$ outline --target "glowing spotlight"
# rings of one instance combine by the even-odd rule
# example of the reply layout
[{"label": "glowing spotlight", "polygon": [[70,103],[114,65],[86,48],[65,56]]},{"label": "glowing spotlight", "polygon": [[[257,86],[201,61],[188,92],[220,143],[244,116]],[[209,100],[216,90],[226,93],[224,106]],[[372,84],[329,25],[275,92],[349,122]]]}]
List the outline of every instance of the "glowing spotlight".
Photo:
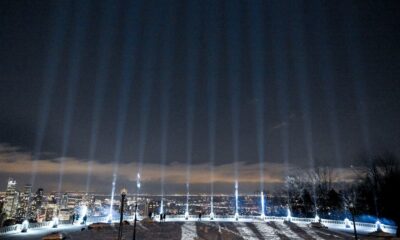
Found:
[{"label": "glowing spotlight", "polygon": [[110,213],[107,217],[107,222],[110,223],[112,222],[112,214]]},{"label": "glowing spotlight", "polygon": [[287,210],[287,221],[290,222],[291,222],[292,218],[291,212],[289,208]]},{"label": "glowing spotlight", "polygon": [[80,213],[78,221],[78,223],[80,223],[84,222],[87,217],[87,210],[88,210],[86,205],[82,205],[80,208]]},{"label": "glowing spotlight", "polygon": [[320,218],[317,214],[314,219],[315,222],[320,222]]},{"label": "glowing spotlight", "polygon": [[236,180],[235,185],[235,218],[237,221],[239,217],[238,208],[238,183]]},{"label": "glowing spotlight", "polygon": [[188,210],[186,210],[185,215],[185,220],[188,220],[189,216]]},{"label": "glowing spotlight", "polygon": [[164,210],[164,203],[162,198],[160,206],[160,214],[163,214]]},{"label": "glowing spotlight", "polygon": [[344,219],[345,226],[346,228],[350,228],[350,220],[347,218]]},{"label": "glowing spotlight", "polygon": [[215,216],[213,212],[211,212],[210,215],[210,220],[213,220]]},{"label": "glowing spotlight", "polygon": [[28,220],[24,220],[21,227],[21,232],[27,232],[29,227],[29,224]]},{"label": "glowing spotlight", "polygon": [[375,224],[376,225],[376,229],[377,231],[381,231],[381,223],[378,219]]},{"label": "glowing spotlight", "polygon": [[261,195],[261,217],[264,221],[265,217],[265,209],[264,198],[264,194],[262,190]]},{"label": "glowing spotlight", "polygon": [[57,228],[59,224],[59,220],[58,217],[53,217],[52,222],[52,228]]}]

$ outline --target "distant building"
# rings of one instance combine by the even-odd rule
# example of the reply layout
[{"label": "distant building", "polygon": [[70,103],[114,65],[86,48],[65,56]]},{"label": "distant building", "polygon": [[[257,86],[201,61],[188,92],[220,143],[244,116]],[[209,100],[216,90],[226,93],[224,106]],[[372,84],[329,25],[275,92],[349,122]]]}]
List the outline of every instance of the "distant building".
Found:
[{"label": "distant building", "polygon": [[36,193],[31,204],[33,213],[36,217],[36,219],[38,222],[43,221],[45,217],[46,211],[45,212],[46,199],[44,195],[44,190],[43,188],[39,188],[36,192]]},{"label": "distant building", "polygon": [[32,191],[32,186],[28,184],[27,183],[24,187],[24,191],[20,193],[19,202],[20,203],[18,209],[17,208],[16,218],[19,219],[23,219],[30,218],[30,206]]},{"label": "distant building", "polygon": [[68,208],[68,198],[69,200],[68,195],[69,194],[65,193],[61,196],[60,203],[60,207],[61,209],[65,209]]},{"label": "distant building", "polygon": [[4,207],[3,206],[3,211],[6,213],[7,219],[14,218],[18,207],[19,203],[18,199],[19,195],[18,191],[16,189],[16,184],[17,184],[15,180],[11,178],[8,179],[8,180],[6,193]]}]

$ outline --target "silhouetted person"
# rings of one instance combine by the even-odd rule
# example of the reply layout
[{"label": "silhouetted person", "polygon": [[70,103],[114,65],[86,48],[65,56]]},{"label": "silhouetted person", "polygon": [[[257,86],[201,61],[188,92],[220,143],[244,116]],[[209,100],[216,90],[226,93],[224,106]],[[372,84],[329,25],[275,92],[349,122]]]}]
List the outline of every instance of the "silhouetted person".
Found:
[{"label": "silhouetted person", "polygon": [[163,214],[160,214],[160,222],[164,221],[163,220]]},{"label": "silhouetted person", "polygon": [[148,214],[149,219],[152,219],[152,213],[151,210]]},{"label": "silhouetted person", "polygon": [[87,219],[87,215],[86,214],[83,218],[83,222],[81,223],[86,224]]},{"label": "silhouetted person", "polygon": [[202,217],[201,211],[198,216],[199,217],[199,221],[201,221],[201,215]]},{"label": "silhouetted person", "polygon": [[75,212],[72,216],[72,224],[74,224],[75,220]]},{"label": "silhouetted person", "polygon": [[166,217],[166,213],[164,213],[163,216],[163,220],[165,223]]}]

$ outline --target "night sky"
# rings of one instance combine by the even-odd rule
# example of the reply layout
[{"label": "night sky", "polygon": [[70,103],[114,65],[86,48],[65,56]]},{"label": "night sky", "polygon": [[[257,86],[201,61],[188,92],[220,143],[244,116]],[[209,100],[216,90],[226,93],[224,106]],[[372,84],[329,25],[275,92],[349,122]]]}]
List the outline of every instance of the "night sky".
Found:
[{"label": "night sky", "polygon": [[[166,170],[184,176],[170,181],[170,191],[184,192],[186,164],[191,163],[193,174],[192,182],[198,191],[207,190],[208,164],[213,158],[220,189],[233,181],[224,178],[234,174],[234,166],[240,166],[237,174],[243,185],[250,184],[250,192],[257,189],[259,178],[258,164],[264,161],[266,183],[280,182],[287,166],[308,168],[317,165],[348,169],[360,153],[376,154],[387,150],[400,155],[400,4],[396,1],[186,1],[13,1],[1,0],[0,8],[0,190],[4,189],[8,177],[16,177],[18,184],[33,183],[35,187],[43,186],[47,189],[84,190],[89,180],[91,191],[109,192],[111,176],[116,163],[121,164],[117,172],[124,171],[116,184],[132,190],[138,169],[151,172],[145,177],[145,191],[157,193],[160,183],[160,165],[167,165]],[[93,167],[91,181],[87,176],[87,164]],[[229,185],[227,192],[234,187]]]}]

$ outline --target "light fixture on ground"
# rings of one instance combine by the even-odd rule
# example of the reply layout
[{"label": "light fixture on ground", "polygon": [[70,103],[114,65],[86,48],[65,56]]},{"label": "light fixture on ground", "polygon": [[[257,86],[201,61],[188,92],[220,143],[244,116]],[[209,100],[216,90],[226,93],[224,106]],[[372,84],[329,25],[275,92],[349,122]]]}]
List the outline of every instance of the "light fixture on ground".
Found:
[{"label": "light fixture on ground", "polygon": [[350,228],[350,222],[348,218],[345,218],[344,220],[345,226],[346,228]]},{"label": "light fixture on ground", "polygon": [[377,232],[382,231],[381,227],[381,223],[378,219],[375,224],[376,226],[376,230]]},{"label": "light fixture on ground", "polygon": [[291,222],[292,218],[291,212],[289,208],[287,210],[287,219],[285,219],[289,222]]},{"label": "light fixture on ground", "polygon": [[189,216],[189,196],[190,198],[189,193],[189,183],[186,183],[187,194],[186,197],[186,203],[185,216],[185,220],[188,220]]},{"label": "light fixture on ground", "polygon": [[54,217],[52,220],[52,228],[57,228],[59,223],[59,218],[58,217]]},{"label": "light fixture on ground", "polygon": [[213,220],[214,218],[214,213],[213,208],[214,210],[213,199],[213,195],[211,195],[210,202],[210,210],[211,208],[210,215],[210,220]]},{"label": "light fixture on ground", "polygon": [[112,215],[110,212],[109,215],[108,214],[106,222],[108,223],[112,223]]},{"label": "light fixture on ground", "polygon": [[264,194],[262,190],[261,192],[261,219],[264,220],[265,220],[265,207],[264,198]]},{"label": "light fixture on ground", "polygon": [[21,226],[21,232],[27,232],[29,227],[29,223],[28,220],[24,220]]},{"label": "light fixture on ground", "polygon": [[164,202],[162,197],[160,205],[160,209],[159,213],[160,215],[164,213]]},{"label": "light fixture on ground", "polygon": [[236,180],[235,185],[235,219],[237,222],[239,218],[238,207],[238,183]]},{"label": "light fixture on ground", "polygon": [[188,209],[186,209],[185,213],[184,217],[185,215],[185,220],[188,220],[189,216],[189,214]]},{"label": "light fixture on ground", "polygon": [[80,208],[80,213],[78,221],[78,223],[82,223],[86,221],[85,220],[87,217],[87,210],[88,210],[86,205],[82,205]]}]

